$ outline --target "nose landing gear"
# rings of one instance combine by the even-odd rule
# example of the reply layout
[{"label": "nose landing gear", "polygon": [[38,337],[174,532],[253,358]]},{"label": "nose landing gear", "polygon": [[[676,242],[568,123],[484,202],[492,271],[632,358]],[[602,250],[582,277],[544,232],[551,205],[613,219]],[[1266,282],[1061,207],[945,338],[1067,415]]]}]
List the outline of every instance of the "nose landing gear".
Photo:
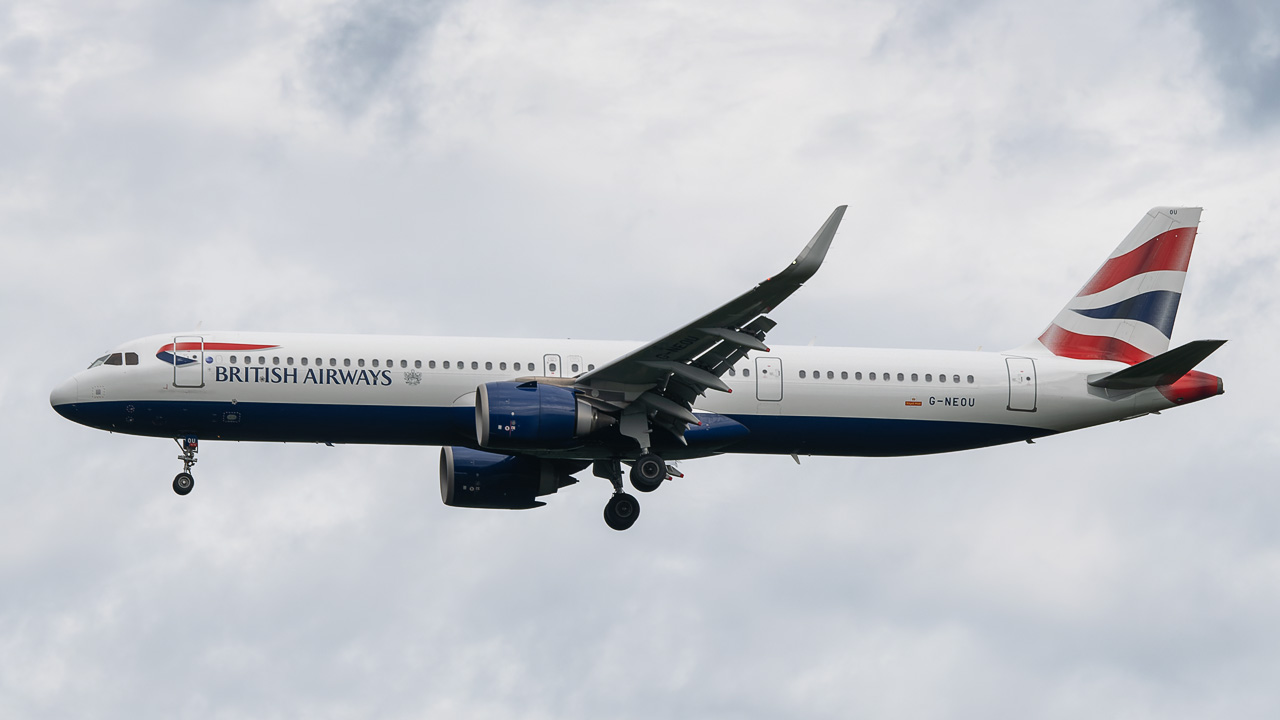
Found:
[{"label": "nose landing gear", "polygon": [[175,442],[179,445],[182,454],[177,458],[183,462],[184,467],[183,471],[175,476],[173,483],[173,489],[176,494],[184,496],[190,493],[194,486],[194,478],[190,472],[191,468],[197,461],[196,454],[198,450],[198,440],[196,436],[187,436],[183,438],[175,438]]}]

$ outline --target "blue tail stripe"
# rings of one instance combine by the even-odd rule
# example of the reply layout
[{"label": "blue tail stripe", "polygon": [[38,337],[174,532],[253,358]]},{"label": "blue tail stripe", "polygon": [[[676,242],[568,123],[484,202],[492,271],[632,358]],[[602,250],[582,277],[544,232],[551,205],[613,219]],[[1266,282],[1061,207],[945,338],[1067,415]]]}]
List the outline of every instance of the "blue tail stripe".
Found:
[{"label": "blue tail stripe", "polygon": [[1161,290],[1138,295],[1109,306],[1090,309],[1074,309],[1076,313],[1096,319],[1123,319],[1140,321],[1153,326],[1167,337],[1171,336],[1181,295],[1177,292]]}]

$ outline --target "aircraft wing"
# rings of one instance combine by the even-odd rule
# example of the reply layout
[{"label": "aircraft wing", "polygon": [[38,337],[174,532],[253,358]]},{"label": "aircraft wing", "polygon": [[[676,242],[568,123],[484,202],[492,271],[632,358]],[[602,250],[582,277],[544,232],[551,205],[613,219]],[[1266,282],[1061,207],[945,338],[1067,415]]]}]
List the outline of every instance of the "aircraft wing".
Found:
[{"label": "aircraft wing", "polygon": [[720,377],[750,350],[768,352],[762,339],[777,324],[764,316],[798,289],[813,275],[821,265],[847,207],[842,205],[836,208],[801,252],[788,267],[731,301],[655,341],[576,378],[573,386],[614,410],[623,409],[623,432],[627,435],[627,416],[641,409],[681,438],[685,424],[698,422],[690,410],[693,400],[707,390],[730,391]]}]

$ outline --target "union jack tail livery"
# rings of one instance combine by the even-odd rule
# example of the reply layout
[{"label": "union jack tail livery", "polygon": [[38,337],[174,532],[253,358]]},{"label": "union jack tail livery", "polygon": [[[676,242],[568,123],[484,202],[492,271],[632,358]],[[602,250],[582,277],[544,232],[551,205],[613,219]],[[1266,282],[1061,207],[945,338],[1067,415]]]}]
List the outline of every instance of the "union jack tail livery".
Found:
[{"label": "union jack tail livery", "polygon": [[1120,361],[1132,365],[1167,352],[1202,209],[1198,207],[1157,207],[1150,210],[1071,301],[1060,312],[1038,340],[1054,355],[1067,358]]}]

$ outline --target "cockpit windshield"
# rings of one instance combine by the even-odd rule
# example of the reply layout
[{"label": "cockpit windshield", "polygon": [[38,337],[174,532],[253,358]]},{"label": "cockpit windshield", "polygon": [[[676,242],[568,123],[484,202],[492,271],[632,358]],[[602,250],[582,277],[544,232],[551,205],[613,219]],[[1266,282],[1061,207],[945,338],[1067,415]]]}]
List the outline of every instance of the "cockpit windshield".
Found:
[{"label": "cockpit windshield", "polygon": [[134,352],[127,352],[125,353],[114,353],[100,357],[93,362],[88,368],[93,368],[102,365],[112,365],[116,366],[123,365],[138,365],[138,355]]}]

